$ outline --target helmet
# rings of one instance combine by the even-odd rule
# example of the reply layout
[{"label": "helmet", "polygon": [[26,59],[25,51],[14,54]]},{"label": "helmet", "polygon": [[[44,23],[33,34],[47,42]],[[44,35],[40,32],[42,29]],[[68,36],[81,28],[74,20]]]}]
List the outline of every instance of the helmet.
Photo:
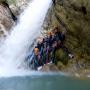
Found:
[{"label": "helmet", "polygon": [[58,26],[56,27],[52,30],[54,34],[55,33],[58,32],[59,29]]},{"label": "helmet", "polygon": [[50,32],[46,33],[50,36],[52,35],[52,32]]}]

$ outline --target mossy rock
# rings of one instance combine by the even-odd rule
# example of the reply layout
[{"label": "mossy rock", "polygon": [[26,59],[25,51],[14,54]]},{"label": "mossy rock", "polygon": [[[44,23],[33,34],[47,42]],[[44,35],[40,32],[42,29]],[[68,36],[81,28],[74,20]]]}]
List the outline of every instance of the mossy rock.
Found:
[{"label": "mossy rock", "polygon": [[63,63],[59,61],[58,60],[57,65],[58,69],[60,70],[64,68],[65,67]]},{"label": "mossy rock", "polygon": [[68,58],[66,53],[61,49],[59,49],[56,53],[56,60],[59,61],[61,61],[65,66],[68,62]]}]

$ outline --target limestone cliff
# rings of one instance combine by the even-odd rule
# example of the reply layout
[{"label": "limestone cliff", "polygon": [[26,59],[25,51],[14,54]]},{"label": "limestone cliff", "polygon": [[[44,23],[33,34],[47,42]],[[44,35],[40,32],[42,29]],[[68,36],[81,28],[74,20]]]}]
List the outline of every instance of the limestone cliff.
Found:
[{"label": "limestone cliff", "polygon": [[11,14],[9,9],[8,8],[5,4],[4,2],[8,3],[9,7],[10,8],[12,13],[17,17],[21,14],[20,13],[24,11],[24,10],[28,5],[26,4],[28,4],[26,0],[12,0],[14,1],[10,0],[0,0],[0,39],[7,36],[8,33],[15,24],[16,22],[13,21],[12,14]]},{"label": "limestone cliff", "polygon": [[[55,2],[52,7],[49,13],[50,13],[48,18],[47,19],[48,22],[47,27],[52,28],[56,26],[59,26],[61,31],[66,31],[66,35],[65,46],[71,50],[75,56],[75,57],[72,62],[76,64],[77,66],[78,64],[78,67],[82,68],[82,67],[86,68],[88,67],[89,69],[90,65],[90,1],[88,0],[55,0]],[[58,60],[62,60],[62,62],[65,58],[65,60],[69,60],[66,56],[66,59],[64,53],[63,55],[61,50],[60,50],[57,55],[58,55]]]},{"label": "limestone cliff", "polygon": [[8,9],[1,4],[0,5],[0,36],[5,35],[6,35],[6,34],[10,29],[14,23],[14,21],[13,21],[9,12]]}]

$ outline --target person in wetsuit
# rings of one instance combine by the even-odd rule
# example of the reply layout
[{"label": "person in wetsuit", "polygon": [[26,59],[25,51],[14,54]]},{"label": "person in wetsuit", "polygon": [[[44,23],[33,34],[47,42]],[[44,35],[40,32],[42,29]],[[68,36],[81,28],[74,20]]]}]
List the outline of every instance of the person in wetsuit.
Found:
[{"label": "person in wetsuit", "polygon": [[46,38],[44,40],[45,44],[44,48],[45,46],[46,59],[46,63],[49,63],[50,61],[50,57],[51,59],[50,54],[52,51],[53,38],[52,37],[52,32],[48,32]]},{"label": "person in wetsuit", "polygon": [[44,45],[43,38],[41,37],[39,37],[37,44],[37,48],[39,49],[39,53],[40,57],[39,62],[39,66],[43,66],[44,62],[43,59],[44,59],[43,55],[44,53],[43,49],[44,51]]},{"label": "person in wetsuit", "polygon": [[35,70],[37,70],[37,69],[39,66],[39,50],[37,46],[34,48],[34,56],[32,64],[33,64]]},{"label": "person in wetsuit", "polygon": [[52,31],[55,33],[54,38],[55,41],[57,41],[57,47],[58,49],[61,48],[67,53],[70,58],[73,58],[74,57],[72,53],[70,52],[68,48],[64,46],[65,36],[65,31],[60,32],[59,28],[58,27],[54,27],[56,28]]}]

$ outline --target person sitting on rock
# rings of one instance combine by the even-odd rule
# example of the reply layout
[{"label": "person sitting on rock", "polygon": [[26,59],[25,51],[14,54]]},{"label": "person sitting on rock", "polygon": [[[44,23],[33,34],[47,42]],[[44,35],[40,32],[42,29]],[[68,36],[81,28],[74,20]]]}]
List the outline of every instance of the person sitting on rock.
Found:
[{"label": "person sitting on rock", "polygon": [[52,41],[52,32],[48,32],[47,35],[46,39],[47,45],[51,46],[53,42]]},{"label": "person sitting on rock", "polygon": [[61,42],[61,33],[58,28],[59,27],[55,27],[53,31],[54,35],[53,41],[56,41],[57,43],[57,48],[60,48]]},{"label": "person sitting on rock", "polygon": [[57,47],[58,49],[61,48],[67,53],[70,58],[73,58],[75,56],[68,50],[69,49],[64,46],[65,36],[65,31],[61,32],[60,31],[58,27],[54,27],[56,28],[52,31],[55,33],[54,38],[57,42]]},{"label": "person sitting on rock", "polygon": [[39,50],[40,59],[39,64],[41,67],[44,63],[43,59],[44,57],[43,58],[44,50],[44,46],[43,37],[39,37],[37,43],[37,47]]},{"label": "person sitting on rock", "polygon": [[34,59],[33,60],[34,68],[36,71],[39,66],[39,50],[37,46],[34,48]]},{"label": "person sitting on rock", "polygon": [[44,38],[45,47],[44,45],[45,49],[46,57],[46,63],[49,63],[50,61],[50,59],[51,47],[53,43],[52,37],[52,33],[50,31],[49,33],[48,31],[47,36],[48,37]]}]

